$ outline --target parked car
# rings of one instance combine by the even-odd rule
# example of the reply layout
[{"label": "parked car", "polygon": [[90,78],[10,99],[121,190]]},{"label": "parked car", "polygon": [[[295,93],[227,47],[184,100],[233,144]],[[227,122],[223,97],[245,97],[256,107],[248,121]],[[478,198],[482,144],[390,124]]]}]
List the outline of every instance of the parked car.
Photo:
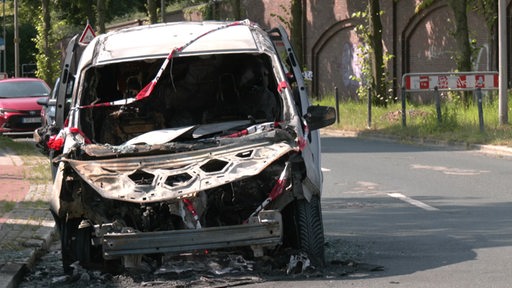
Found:
[{"label": "parked car", "polygon": [[0,134],[11,134],[32,133],[36,128],[41,126],[41,107],[37,102],[39,98],[43,97],[47,98],[50,92],[50,88],[43,80],[35,78],[9,78],[0,81]]},{"label": "parked car", "polygon": [[37,103],[42,106],[41,113],[40,112],[41,118],[41,127],[45,127],[54,124],[55,119],[56,99],[58,91],[59,84],[60,82],[60,78],[58,78],[55,82],[54,87],[51,92],[51,96],[47,97],[38,98]]},{"label": "parked car", "polygon": [[51,135],[48,147],[60,155],[54,155],[53,164],[58,165],[52,191],[51,210],[61,234],[62,259],[65,270],[71,272],[70,264],[79,261],[84,266],[118,262],[126,267],[139,265],[142,255],[156,255],[249,246],[255,257],[282,252],[284,247],[305,251],[314,265],[322,266],[324,259],[324,240],[320,201],[322,182],[319,129],[335,122],[334,108],[310,105],[301,70],[285,31],[282,27],[266,32],[257,25],[246,20],[231,22],[180,22],[134,27],[99,35],[86,46],[77,43],[77,36],[69,43],[57,95],[55,126],[61,130],[57,135]]}]

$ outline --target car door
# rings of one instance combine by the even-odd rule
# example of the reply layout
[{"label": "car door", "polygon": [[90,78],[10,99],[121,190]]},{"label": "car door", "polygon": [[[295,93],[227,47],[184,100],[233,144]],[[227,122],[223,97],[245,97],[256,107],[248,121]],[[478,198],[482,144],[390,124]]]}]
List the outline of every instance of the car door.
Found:
[{"label": "car door", "polygon": [[[308,112],[308,108],[310,105],[307,90],[301,68],[287,34],[284,28],[282,26],[270,30],[269,34],[280,57],[286,71],[292,80],[291,87],[295,96],[294,96],[298,111],[300,111],[302,119]],[[320,147],[320,138],[318,130],[310,131],[308,136],[307,127],[303,126],[303,131],[307,136],[305,140],[308,142],[302,152],[307,171],[307,181],[304,182],[304,188],[306,197],[312,194],[316,194],[321,192],[323,178],[321,170]],[[302,123],[306,122],[304,118]]]},{"label": "car door", "polygon": [[79,43],[79,35],[75,35],[69,42],[66,50],[64,62],[62,68],[59,85],[55,88],[57,92],[55,112],[55,125],[57,129],[62,129],[69,112],[71,99],[78,65],[80,58],[87,44],[83,44]]}]

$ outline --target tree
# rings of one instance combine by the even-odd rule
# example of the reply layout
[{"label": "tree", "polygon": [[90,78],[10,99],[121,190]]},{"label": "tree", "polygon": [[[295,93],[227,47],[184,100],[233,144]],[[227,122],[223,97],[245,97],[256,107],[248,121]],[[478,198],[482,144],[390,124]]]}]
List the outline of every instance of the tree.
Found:
[{"label": "tree", "polygon": [[497,51],[498,35],[497,31],[498,27],[498,0],[470,0],[473,10],[484,17],[487,26],[488,32],[488,41],[490,49],[488,55],[489,63],[491,63],[491,67],[489,67],[489,70],[497,70]]},{"label": "tree", "polygon": [[233,8],[234,15],[235,20],[240,20],[241,18],[241,0],[232,0],[231,4]]},{"label": "tree", "polygon": [[40,57],[36,57],[37,63],[38,68],[36,73],[38,77],[43,79],[48,83],[53,83],[53,72],[51,66],[50,59],[49,55],[51,55],[50,46],[49,35],[51,28],[51,18],[50,13],[49,0],[42,0],[42,7],[41,11],[42,17],[42,27],[40,28],[39,35],[40,43],[36,43],[37,48],[42,52],[38,55],[45,55]]},{"label": "tree", "polygon": [[102,34],[106,32],[105,22],[106,10],[106,5],[105,0],[97,0],[97,14],[98,30],[99,34]]},{"label": "tree", "polygon": [[372,78],[373,96],[372,98],[377,105],[385,106],[387,103],[387,97],[385,73],[384,60],[384,53],[382,41],[382,25],[380,16],[381,14],[379,0],[370,0],[368,5],[369,9],[370,35],[370,45],[371,47],[370,54],[372,73]]},{"label": "tree", "polygon": [[157,9],[156,0],[147,0],[147,11],[149,19],[149,22],[152,24],[157,23],[158,16],[157,13]]},{"label": "tree", "polygon": [[469,38],[469,32],[467,18],[467,0],[448,0],[449,5],[454,12],[455,24],[455,31],[454,36],[457,44],[457,48],[458,54],[456,55],[457,69],[462,72],[470,71],[472,70],[471,63],[471,48]]},{"label": "tree", "polygon": [[359,45],[359,51],[358,55],[361,60],[361,78],[357,80],[354,75],[354,80],[358,81],[360,85],[357,92],[360,98],[366,97],[371,90],[372,101],[375,105],[386,106],[389,100],[389,96],[386,89],[388,85],[386,64],[389,57],[384,51],[382,40],[382,25],[380,17],[381,13],[379,0],[368,0],[366,11],[360,11],[353,14],[353,17],[361,19],[361,24],[356,26],[356,31],[361,40],[361,45]]},{"label": "tree", "polygon": [[[98,9],[104,11],[104,22],[107,23],[111,21],[117,17],[136,12],[147,12],[146,10],[145,1],[135,0],[125,0],[121,1],[107,0],[100,0],[96,1],[90,0],[55,0],[51,2],[58,21],[63,20],[72,26],[79,27],[77,28],[82,30],[87,21],[94,27],[99,25],[97,17],[99,12]],[[97,27],[96,30],[101,30],[101,27]],[[104,7],[98,7],[104,5]]]},{"label": "tree", "polygon": [[[469,36],[469,31],[467,19],[468,0],[447,0],[449,6],[454,14],[455,26],[454,36],[456,43],[457,52],[455,56],[457,68],[458,71],[463,72],[467,72],[472,71],[471,59],[472,51]],[[434,3],[433,0],[425,0],[418,3],[416,10],[418,12],[428,7]],[[467,106],[471,99],[469,93],[465,92],[463,97],[463,101]]]},{"label": "tree", "polygon": [[304,61],[303,44],[302,39],[303,41],[303,34],[302,19],[303,9],[301,0],[291,0],[291,6],[290,10],[291,10],[290,30],[290,35],[291,41],[297,56],[300,58],[296,60],[301,61],[301,65]]}]

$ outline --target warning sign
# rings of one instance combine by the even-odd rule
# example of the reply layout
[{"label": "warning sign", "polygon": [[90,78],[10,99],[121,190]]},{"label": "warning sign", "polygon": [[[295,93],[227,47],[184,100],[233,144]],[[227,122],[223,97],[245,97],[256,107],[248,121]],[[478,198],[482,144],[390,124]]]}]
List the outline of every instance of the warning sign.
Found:
[{"label": "warning sign", "polygon": [[419,81],[420,90],[421,89],[429,89],[429,80],[430,82],[429,76],[420,76]]},{"label": "warning sign", "polygon": [[90,24],[88,22],[79,40],[79,43],[83,44],[87,44],[91,42],[95,37],[96,36],[94,31]]},{"label": "warning sign", "polygon": [[468,87],[466,77],[466,75],[460,75],[457,81],[457,84],[455,88],[462,89],[464,89]]},{"label": "warning sign", "polygon": [[464,90],[466,91],[478,89],[487,90],[498,89],[498,72],[490,72],[484,71],[486,72],[446,73],[410,73],[404,74],[402,79],[403,87],[406,91],[418,91],[437,90],[441,91],[456,90]]}]

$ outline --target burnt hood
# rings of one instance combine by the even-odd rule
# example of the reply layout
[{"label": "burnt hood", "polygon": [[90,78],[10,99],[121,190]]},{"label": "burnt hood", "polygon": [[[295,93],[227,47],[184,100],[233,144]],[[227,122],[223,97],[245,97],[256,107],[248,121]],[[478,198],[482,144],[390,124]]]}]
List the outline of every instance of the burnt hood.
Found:
[{"label": "burnt hood", "polygon": [[190,196],[197,192],[217,187],[234,181],[253,176],[258,174],[271,164],[290,152],[297,151],[293,141],[273,143],[267,141],[263,142],[248,144],[230,148],[220,147],[180,153],[107,159],[82,160],[64,159],[78,175],[104,198],[108,199],[138,203],[155,202]]}]

